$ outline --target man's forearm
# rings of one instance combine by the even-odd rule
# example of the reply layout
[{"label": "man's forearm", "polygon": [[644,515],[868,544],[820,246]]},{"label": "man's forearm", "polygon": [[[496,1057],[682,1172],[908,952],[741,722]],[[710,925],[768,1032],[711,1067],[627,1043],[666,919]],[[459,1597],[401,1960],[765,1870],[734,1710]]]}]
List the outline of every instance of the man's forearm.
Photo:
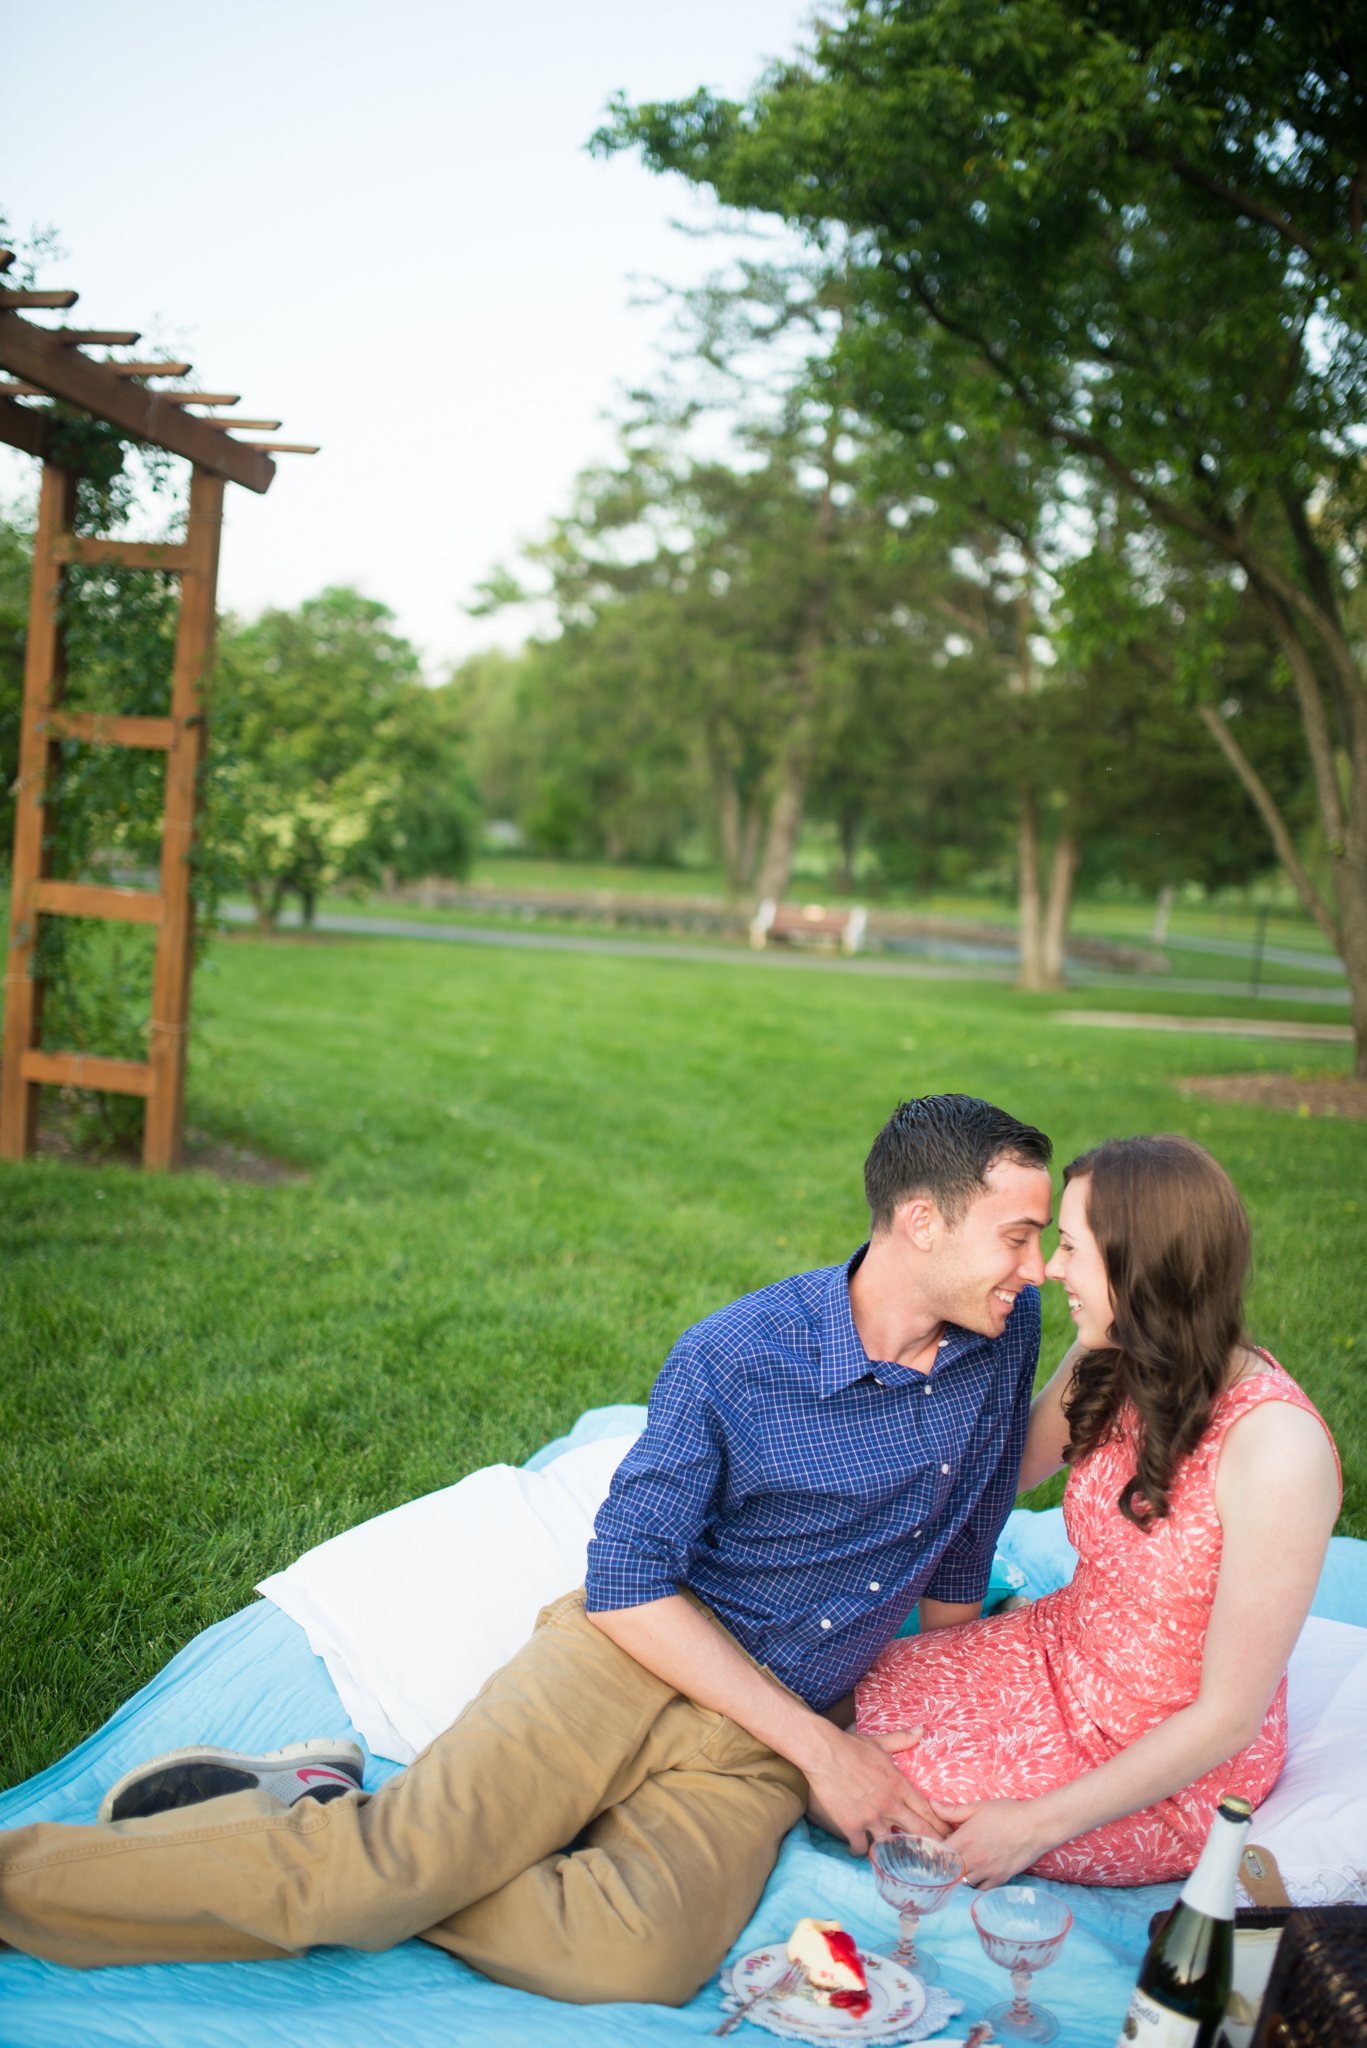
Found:
[{"label": "man's forearm", "polygon": [[722,1713],[807,1773],[829,1759],[831,1724],[752,1664],[739,1648],[681,1593],[636,1607],[590,1613],[588,1618],[635,1661],[700,1706]]},{"label": "man's forearm", "polygon": [[726,1716],[799,1770],[808,1783],[808,1813],[831,1832],[845,1836],[854,1854],[865,1854],[870,1841],[897,1830],[943,1836],[949,1830],[925,1797],[902,1776],[881,1746],[909,1746],[921,1731],[910,1732],[904,1745],[887,1736],[868,1741],[816,1712],[756,1667],[724,1633],[680,1593],[631,1608],[589,1613],[588,1618],[627,1655],[692,1702]]}]

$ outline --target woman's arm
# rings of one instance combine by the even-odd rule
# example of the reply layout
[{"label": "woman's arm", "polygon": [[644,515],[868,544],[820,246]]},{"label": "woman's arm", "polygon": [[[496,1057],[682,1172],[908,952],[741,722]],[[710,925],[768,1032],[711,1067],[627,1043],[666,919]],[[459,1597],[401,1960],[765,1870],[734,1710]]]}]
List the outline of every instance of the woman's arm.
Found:
[{"label": "woman's arm", "polygon": [[1032,1401],[1017,1491],[1027,1491],[1041,1483],[1062,1467],[1070,1433],[1063,1411],[1063,1402],[1071,1386],[1074,1367],[1084,1348],[1076,1341],[1067,1351],[1055,1372]]},{"label": "woman's arm", "polygon": [[1051,1848],[1181,1790],[1250,1743],[1258,1732],[1310,1607],[1338,1509],[1340,1487],[1334,1454],[1324,1429],[1314,1416],[1285,1402],[1265,1402],[1231,1425],[1221,1450],[1214,1497],[1224,1536],[1218,1584],[1203,1652],[1198,1697],[1108,1762],[1040,1798],[936,1808],[958,1824],[950,1842],[965,1859],[968,1881],[982,1885],[1003,1884]]}]

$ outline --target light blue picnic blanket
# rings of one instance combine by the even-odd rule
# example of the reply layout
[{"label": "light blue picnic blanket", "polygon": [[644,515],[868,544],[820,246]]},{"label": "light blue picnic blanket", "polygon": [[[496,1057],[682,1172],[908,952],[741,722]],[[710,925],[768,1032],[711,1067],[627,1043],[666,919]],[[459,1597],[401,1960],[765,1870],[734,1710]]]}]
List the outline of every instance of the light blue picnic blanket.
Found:
[{"label": "light blue picnic blanket", "polygon": [[[329,1948],[280,1962],[145,1966],[81,1973],[11,1953],[0,1955],[0,2044],[8,2048],[285,2048],[662,2048],[707,2035],[719,2020],[721,1995],[715,1979],[681,2010],[645,2005],[566,2006],[497,1985],[416,1939],[382,1956]],[[106,1787],[126,1769],[162,1750],[200,1740],[256,1751],[314,1734],[357,1737],[302,1629],[264,1600],[199,1635],[97,1733],[38,1777],[0,1796],[0,1827],[36,1820],[90,1822]],[[1060,2016],[1060,2048],[1113,2048],[1153,1912],[1176,1896],[1176,1885],[1116,1891],[1059,1885],[1076,1918],[1060,1960],[1039,1983],[1039,1995]],[[867,1862],[800,1822],[789,1836],[758,1908],[731,1955],[785,1938],[804,1913],[840,1919],[867,1949],[886,1949],[895,1935],[895,1915],[879,1901]],[[958,1892],[925,1931],[945,1988],[965,2003],[947,2032],[957,2034],[1009,1990],[1007,1978],[985,1960],[969,1918],[970,1897]],[[1011,1516],[1001,1556],[1024,1573],[1032,1595],[1051,1590],[1071,1577],[1074,1557],[1057,1511]],[[1367,1544],[1336,1540],[1314,1612],[1367,1626]],[[572,1446],[640,1428],[645,1409],[620,1406],[589,1411],[569,1434],[527,1461],[538,1469]],[[373,1789],[398,1767],[367,1754],[365,1785]]]}]

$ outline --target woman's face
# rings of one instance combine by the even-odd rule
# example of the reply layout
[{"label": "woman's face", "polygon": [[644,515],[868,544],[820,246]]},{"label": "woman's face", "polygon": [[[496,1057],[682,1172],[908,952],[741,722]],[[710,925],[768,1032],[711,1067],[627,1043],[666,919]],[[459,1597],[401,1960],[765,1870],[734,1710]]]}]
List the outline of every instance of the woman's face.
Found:
[{"label": "woman's face", "polygon": [[1078,1338],[1086,1348],[1099,1351],[1116,1347],[1110,1332],[1114,1310],[1102,1253],[1087,1224],[1086,1204],[1089,1180],[1073,1179],[1064,1189],[1059,1214],[1060,1244],[1046,1267],[1046,1277],[1065,1285]]}]

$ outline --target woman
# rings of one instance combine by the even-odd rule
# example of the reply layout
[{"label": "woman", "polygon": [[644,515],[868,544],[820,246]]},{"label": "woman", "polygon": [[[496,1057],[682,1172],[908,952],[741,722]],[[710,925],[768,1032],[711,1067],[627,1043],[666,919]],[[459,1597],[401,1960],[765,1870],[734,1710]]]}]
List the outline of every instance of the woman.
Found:
[{"label": "woman", "polygon": [[857,1727],[868,1735],[922,1725],[918,1745],[888,1734],[883,1746],[949,1822],[970,1883],[1000,1885],[1020,1872],[1086,1883],[1135,1885],[1183,1876],[1195,1865],[1220,1796],[1237,1791],[1257,1805],[1272,1788],[1287,1754],[1285,1667],[1314,1595],[1341,1494],[1337,1455],[1323,1419],[1287,1372],[1245,1338],[1240,1300],[1250,1252],[1248,1219],[1229,1177],[1204,1149],[1178,1136],[1108,1141],[1065,1169],[1059,1245],[1046,1274],[1066,1286],[1077,1339],[1033,1405],[1019,1484],[1027,1490],[1068,1464],[1063,1515],[1079,1561],[1071,1585],[1016,1611],[892,1642],[856,1690]]}]

